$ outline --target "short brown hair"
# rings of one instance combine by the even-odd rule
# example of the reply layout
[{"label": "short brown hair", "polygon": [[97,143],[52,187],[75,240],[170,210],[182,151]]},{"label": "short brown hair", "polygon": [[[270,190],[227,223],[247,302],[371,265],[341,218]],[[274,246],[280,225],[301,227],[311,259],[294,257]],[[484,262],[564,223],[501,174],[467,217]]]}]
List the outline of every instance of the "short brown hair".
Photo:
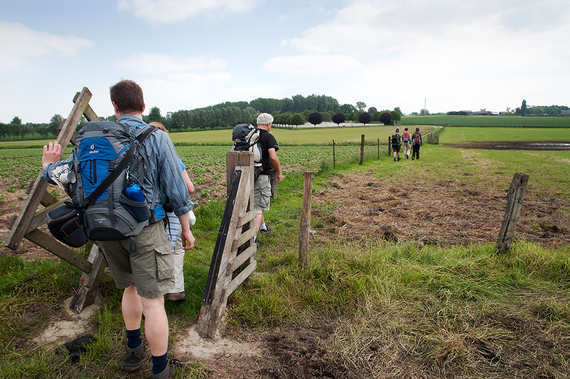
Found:
[{"label": "short brown hair", "polygon": [[111,101],[114,102],[120,112],[124,113],[135,112],[142,112],[145,106],[142,88],[136,83],[130,80],[123,80],[110,87],[110,91]]}]

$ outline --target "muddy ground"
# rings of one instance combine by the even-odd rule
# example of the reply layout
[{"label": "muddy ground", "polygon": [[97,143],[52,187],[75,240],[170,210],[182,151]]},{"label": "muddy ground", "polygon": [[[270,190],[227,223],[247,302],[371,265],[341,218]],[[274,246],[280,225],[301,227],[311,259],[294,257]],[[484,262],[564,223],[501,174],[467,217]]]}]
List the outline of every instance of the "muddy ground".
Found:
[{"label": "muddy ground", "polygon": [[[470,187],[468,175],[464,183],[442,179],[433,181],[424,180],[411,183],[398,183],[397,187],[374,176],[375,170],[332,177],[326,187],[316,188],[313,197],[313,220],[316,226],[311,233],[310,245],[317,246],[336,241],[347,244],[368,245],[389,243],[448,244],[490,243],[496,238],[505,212],[508,183],[501,183],[501,189],[490,175],[486,184]],[[200,361],[211,370],[209,378],[356,378],[356,374],[328,354],[327,346],[341,325],[341,319],[317,324],[271,330],[252,334],[230,329],[227,335],[214,340],[202,340],[193,329],[174,331],[172,355],[184,362]],[[568,221],[522,221],[517,226],[517,237],[558,244],[556,238],[570,239],[570,226]],[[520,218],[563,219],[560,208],[550,203],[557,201],[555,195],[545,195],[529,189],[524,198],[529,202],[541,200],[542,204],[530,204],[524,207]],[[19,189],[14,192],[1,191],[6,197],[0,205],[0,235],[4,241],[9,233],[8,223],[18,213],[26,198],[24,190]],[[24,242],[17,252],[27,259],[54,259],[51,254],[29,242]],[[76,337],[64,333],[47,342],[54,344],[66,342]],[[54,318],[65,321],[73,321],[74,317],[63,311]],[[509,143],[500,142],[486,147],[508,149]],[[389,371],[376,377],[406,377]],[[367,354],[372,354],[381,347],[370,346]],[[421,374],[419,365],[415,377],[433,377]],[[482,144],[470,144],[470,148],[483,148]],[[73,333],[82,333],[82,329],[72,327]],[[530,143],[525,146],[532,150],[536,145]],[[13,254],[3,246],[2,251],[7,254]]]}]

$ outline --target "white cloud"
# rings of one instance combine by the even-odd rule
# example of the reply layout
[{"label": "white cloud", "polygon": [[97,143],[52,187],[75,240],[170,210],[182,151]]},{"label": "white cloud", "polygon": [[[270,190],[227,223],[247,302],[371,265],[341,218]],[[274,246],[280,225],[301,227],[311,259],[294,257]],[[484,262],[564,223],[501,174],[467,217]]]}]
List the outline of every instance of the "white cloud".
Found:
[{"label": "white cloud", "polygon": [[302,55],[279,57],[269,59],[263,66],[267,71],[283,73],[294,75],[326,75],[349,70],[359,66],[360,62],[356,59],[348,56],[336,55]]},{"label": "white cloud", "polygon": [[[424,46],[434,40],[440,40],[443,34],[453,35],[454,30],[459,29],[468,38],[464,43],[477,43],[482,45],[489,42],[494,43],[500,38],[511,33],[519,32],[520,45],[526,45],[524,38],[528,32],[539,30],[551,30],[569,23],[570,15],[570,3],[565,0],[538,1],[534,0],[521,1],[507,0],[498,2],[493,0],[481,0],[477,2],[467,2],[452,0],[436,0],[428,2],[421,0],[370,0],[366,1],[355,1],[341,10],[328,22],[306,30],[301,36],[283,40],[282,45],[289,46],[305,52],[323,54],[350,51],[353,56],[365,56],[406,50]],[[500,31],[489,40],[485,30],[480,29],[482,24]]]},{"label": "white cloud", "polygon": [[144,90],[147,110],[155,106],[159,107],[164,115],[169,111],[175,111],[183,109],[193,109],[200,106],[214,105],[208,102],[213,93],[216,93],[226,87],[231,80],[231,75],[227,73],[212,73],[204,75],[193,73],[177,73],[154,79],[145,78],[136,80]]},{"label": "white cloud", "polygon": [[30,29],[26,26],[18,23],[0,22],[0,56],[0,71],[8,72],[17,70],[27,66],[29,58],[33,57],[57,54],[70,55],[76,55],[81,48],[86,48],[91,46],[92,42],[86,39],[74,36],[62,36],[46,32]]},{"label": "white cloud", "polygon": [[118,0],[117,9],[120,11],[125,11],[132,12],[135,16],[150,22],[164,23],[184,20],[195,16],[201,13],[211,11],[236,12],[241,12],[246,11],[252,8],[258,0]]},{"label": "white cloud", "polygon": [[146,52],[139,54],[123,60],[116,63],[116,66],[120,68],[134,71],[145,74],[156,74],[172,72],[185,72],[208,68],[225,68],[226,64],[225,60],[219,59],[212,59],[200,56],[196,57],[187,57]]}]

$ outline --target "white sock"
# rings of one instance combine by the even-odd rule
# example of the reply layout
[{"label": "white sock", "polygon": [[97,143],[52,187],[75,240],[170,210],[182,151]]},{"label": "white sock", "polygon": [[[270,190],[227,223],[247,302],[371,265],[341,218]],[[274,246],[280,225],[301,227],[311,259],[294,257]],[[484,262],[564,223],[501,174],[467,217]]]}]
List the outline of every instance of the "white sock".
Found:
[{"label": "white sock", "polygon": [[260,227],[260,229],[264,230],[262,229],[267,229],[267,227],[265,223],[263,223]]}]

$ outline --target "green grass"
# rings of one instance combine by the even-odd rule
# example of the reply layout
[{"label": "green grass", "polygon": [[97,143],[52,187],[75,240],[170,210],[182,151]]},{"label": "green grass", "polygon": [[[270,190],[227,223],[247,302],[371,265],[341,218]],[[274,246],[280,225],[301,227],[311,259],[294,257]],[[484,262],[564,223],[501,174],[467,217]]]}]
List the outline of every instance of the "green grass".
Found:
[{"label": "green grass", "polygon": [[[289,231],[263,235],[264,246],[278,246],[283,249],[260,249],[256,256],[258,267],[254,275],[229,298],[228,319],[230,326],[245,332],[334,325],[334,332],[320,342],[327,360],[337,363],[359,377],[389,376],[406,377],[541,377],[566,378],[570,369],[570,257],[569,244],[554,248],[518,241],[508,255],[496,256],[492,245],[465,246],[445,249],[437,246],[418,247],[410,245],[363,247],[330,245],[309,250],[309,267],[301,267],[297,258],[299,214],[303,177],[301,165],[298,172],[289,172],[279,187],[293,189],[280,191],[265,219],[275,228]],[[18,256],[1,254],[0,259],[0,378],[86,378],[125,377],[122,366],[125,337],[120,308],[120,293],[108,275],[100,286],[103,302],[92,324],[92,334],[98,339],[76,365],[71,363],[68,356],[57,354],[54,346],[39,348],[32,341],[62,309],[64,300],[72,295],[80,274],[78,270],[59,260],[28,262]],[[545,197],[563,201],[570,197],[568,153],[552,151],[502,151],[457,149],[441,145],[426,145],[421,150],[421,166],[405,160],[396,165],[384,151],[378,160],[374,148],[368,147],[364,165],[359,165],[358,146],[347,146],[343,161],[333,171],[328,147],[324,148],[322,158],[310,161],[310,168],[316,172],[314,186],[324,186],[332,175],[374,169],[376,175],[402,185],[421,179],[457,182],[508,187],[514,172],[530,174],[530,185],[545,186]],[[197,319],[210,262],[225,203],[219,199],[202,204],[196,209],[197,223],[193,228],[197,247],[186,255],[184,268],[187,300],[180,304],[166,304],[172,332],[194,325]],[[441,134],[441,142],[484,141],[499,134],[505,138],[538,140],[550,131],[546,129],[514,129],[494,128],[449,128]],[[199,161],[205,170],[223,166],[227,146],[177,146],[180,156],[191,170]],[[39,155],[28,150],[13,150],[13,157],[0,148],[1,162],[18,162],[28,177],[37,172]],[[284,162],[309,161],[304,155],[321,146],[283,146],[278,154]],[[199,361],[175,373],[177,378],[206,378],[209,369]],[[20,186],[12,165],[7,164],[0,169],[6,185]],[[318,129],[323,135],[296,134],[314,142],[332,138],[330,129]],[[347,140],[354,131],[357,137],[377,129],[342,128]],[[500,357],[499,361],[482,357],[485,348]],[[143,369],[148,371],[151,363],[145,362]]]},{"label": "green grass", "polygon": [[570,117],[549,117],[531,116],[527,117],[507,116],[462,116],[440,115],[431,115],[429,116],[416,116],[402,117],[401,121],[403,125],[431,125],[477,127],[529,127],[552,128],[570,128]]},{"label": "green grass", "polygon": [[468,128],[448,127],[440,137],[440,143],[457,143],[478,142],[501,141],[570,141],[570,132],[556,128],[517,128],[477,127]]}]

